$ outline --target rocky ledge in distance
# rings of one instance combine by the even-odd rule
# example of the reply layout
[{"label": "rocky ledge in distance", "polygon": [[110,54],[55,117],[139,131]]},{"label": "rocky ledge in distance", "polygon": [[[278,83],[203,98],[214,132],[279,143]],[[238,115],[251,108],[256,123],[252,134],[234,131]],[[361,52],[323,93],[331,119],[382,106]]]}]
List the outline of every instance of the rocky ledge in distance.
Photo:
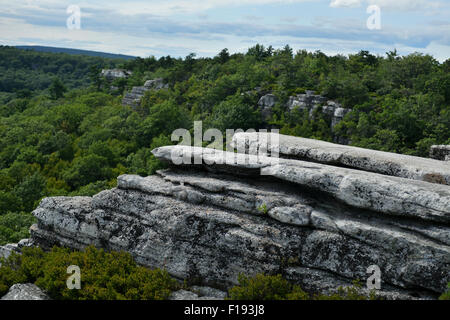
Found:
[{"label": "rocky ledge in distance", "polygon": [[[189,156],[203,155],[204,163],[200,165],[175,166],[148,177],[125,175],[119,177],[117,188],[104,191],[92,197],[56,197],[44,199],[33,213],[39,222],[31,228],[32,241],[45,248],[57,244],[79,249],[91,244],[108,249],[129,251],[141,265],[164,268],[174,277],[188,280],[192,283],[224,290],[237,283],[239,272],[250,276],[259,273],[280,273],[308,291],[328,293],[357,279],[365,280],[370,275],[366,273],[368,266],[377,265],[381,270],[382,289],[379,294],[388,298],[435,298],[445,290],[450,278],[450,186],[343,167],[294,159],[281,159],[277,165],[270,165],[270,159],[260,157],[256,165],[242,164],[218,165],[213,162],[223,156],[223,152],[210,149],[170,146],[156,149],[152,152],[161,160],[170,162],[171,153],[184,148],[193,153]],[[259,175],[261,169],[266,175]]]}]

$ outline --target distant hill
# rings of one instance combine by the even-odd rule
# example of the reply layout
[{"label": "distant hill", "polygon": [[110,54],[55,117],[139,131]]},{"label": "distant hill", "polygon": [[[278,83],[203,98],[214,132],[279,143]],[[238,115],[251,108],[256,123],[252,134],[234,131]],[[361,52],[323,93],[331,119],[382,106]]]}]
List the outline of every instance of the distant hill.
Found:
[{"label": "distant hill", "polygon": [[33,95],[44,94],[55,78],[59,78],[64,84],[69,89],[88,87],[91,83],[91,74],[93,69],[110,69],[117,68],[127,62],[133,62],[134,60],[119,59],[119,55],[97,56],[82,54],[74,54],[59,52],[46,52],[30,49],[25,49],[14,47],[0,45],[0,105],[7,102],[16,97],[18,92],[25,90],[31,91]]},{"label": "distant hill", "polygon": [[64,53],[78,55],[84,55],[98,57],[116,59],[124,59],[128,60],[137,58],[136,57],[127,55],[108,53],[93,51],[76,49],[41,46],[14,46],[17,48],[27,50],[32,50],[41,52],[60,53]]}]

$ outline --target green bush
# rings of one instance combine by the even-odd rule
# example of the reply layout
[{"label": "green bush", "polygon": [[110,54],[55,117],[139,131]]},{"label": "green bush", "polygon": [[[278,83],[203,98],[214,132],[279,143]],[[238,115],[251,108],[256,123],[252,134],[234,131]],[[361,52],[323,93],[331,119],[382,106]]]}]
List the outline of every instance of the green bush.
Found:
[{"label": "green bush", "polygon": [[287,280],[283,279],[281,275],[270,276],[261,274],[258,274],[252,278],[247,277],[241,274],[238,279],[239,285],[234,287],[229,290],[229,299],[234,300],[308,300],[308,294],[306,293],[298,286],[290,284]]},{"label": "green bush", "polygon": [[450,300],[450,283],[448,283],[447,288],[448,288],[447,291],[442,294],[439,298],[439,300]]},{"label": "green bush", "polygon": [[[129,253],[121,252],[106,252],[91,246],[82,251],[75,251],[64,248],[54,247],[50,252],[45,252],[40,248],[24,248],[22,254],[13,254],[7,259],[3,261],[0,270],[0,296],[4,295],[14,283],[34,283],[39,287],[47,292],[52,299],[89,300],[122,300],[126,299],[139,300],[160,300],[167,299],[172,291],[178,287],[176,283],[167,272],[159,269],[151,270],[137,265]],[[79,266],[81,273],[81,289],[68,290],[66,283],[68,278],[67,269],[71,265]]]},{"label": "green bush", "polygon": [[361,285],[358,281],[353,281],[353,286],[347,287],[339,287],[335,294],[327,295],[317,294],[311,296],[300,288],[299,286],[291,284],[280,275],[268,275],[258,274],[252,278],[247,277],[243,275],[238,276],[239,285],[235,286],[229,290],[229,299],[234,300],[372,300],[376,299],[375,295],[373,292],[368,296],[363,295],[360,293]]},{"label": "green bush", "polygon": [[336,293],[330,295],[316,294],[314,297],[315,300],[376,300],[377,298],[374,291],[370,292],[369,296],[363,295],[360,293],[362,286],[358,280],[353,282],[353,286],[345,287],[339,287]]},{"label": "green bush", "polygon": [[9,243],[16,243],[22,239],[29,237],[29,226],[35,222],[35,218],[29,213],[25,213],[21,212],[17,213],[9,212],[8,213],[0,216],[0,246]]}]

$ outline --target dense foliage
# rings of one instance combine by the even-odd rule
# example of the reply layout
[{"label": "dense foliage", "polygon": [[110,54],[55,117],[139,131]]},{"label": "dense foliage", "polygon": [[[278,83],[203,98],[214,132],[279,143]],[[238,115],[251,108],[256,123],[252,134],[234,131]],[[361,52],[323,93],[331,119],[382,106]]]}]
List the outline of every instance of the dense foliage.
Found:
[{"label": "dense foliage", "polygon": [[360,293],[361,286],[356,280],[352,286],[348,287],[339,287],[336,293],[329,295],[317,294],[311,295],[303,291],[299,286],[291,284],[280,275],[268,275],[258,274],[251,278],[244,275],[239,275],[239,285],[235,286],[229,290],[229,299],[234,300],[319,300],[375,300],[375,296],[372,292],[368,297]]},{"label": "dense foliage", "polygon": [[[221,129],[280,128],[282,133],[332,141],[334,134],[349,139],[353,145],[420,156],[427,156],[430,144],[450,144],[450,59],[441,64],[429,55],[414,54],[402,57],[391,51],[385,57],[375,56],[365,51],[349,56],[327,56],[319,51],[312,53],[301,51],[294,54],[288,46],[280,50],[257,45],[244,54],[231,54],[225,49],[213,58],[197,58],[192,54],[183,59],[170,57],[137,59],[118,62],[99,58],[26,51],[0,46],[0,94],[8,95],[6,103],[0,103],[0,218],[0,244],[17,240],[31,222],[30,213],[44,196],[69,195],[91,195],[116,185],[116,176],[126,173],[149,175],[162,166],[151,154],[152,148],[169,144],[172,131],[178,128],[192,129],[194,120],[203,120],[203,130],[212,127]],[[329,121],[318,111],[312,118],[297,110],[289,113],[285,108],[288,96],[310,89],[336,100],[353,109],[332,133]],[[140,107],[135,110],[121,104],[122,93],[134,86],[142,85],[146,79],[164,78],[170,85],[169,90],[148,91]],[[274,93],[279,100],[270,119],[263,121],[257,105],[259,94]],[[117,66],[133,71],[132,77],[109,82],[99,77],[100,67]]]},{"label": "dense foliage", "polygon": [[258,274],[252,278],[246,276],[241,274],[238,279],[239,285],[232,287],[229,291],[229,299],[234,300],[304,300],[308,299],[308,294],[305,292],[298,286],[290,284],[287,280],[283,279],[281,275],[271,276],[260,274]]},{"label": "dense foliage", "polygon": [[[93,247],[89,247],[82,251],[74,251],[63,248],[54,247],[51,251],[45,252],[39,248],[24,248],[22,255],[13,254],[2,262],[0,269],[0,296],[4,295],[14,283],[33,283],[45,291],[53,299],[88,300],[121,300],[125,299],[140,300],[160,300],[167,299],[172,291],[178,287],[177,283],[169,276],[167,272],[159,269],[152,270],[136,265],[129,253],[121,252],[107,252]],[[81,289],[68,289],[67,282],[69,275],[66,268],[74,264],[80,268],[81,284]]]},{"label": "dense foliage", "polygon": [[442,294],[439,298],[441,300],[450,300],[450,283],[448,283],[447,287],[447,291]]},{"label": "dense foliage", "polygon": [[27,238],[29,235],[29,228],[31,224],[35,221],[34,217],[30,213],[18,212],[9,212],[0,216],[0,244],[12,243],[16,243],[23,239]]},{"label": "dense foliage", "polygon": [[0,101],[5,103],[14,98],[28,97],[46,91],[56,78],[60,79],[68,89],[83,87],[88,87],[91,81],[91,72],[92,68],[111,67],[118,65],[122,60],[97,57],[74,55],[63,53],[47,53],[28,50],[23,50],[12,47],[0,46]]}]

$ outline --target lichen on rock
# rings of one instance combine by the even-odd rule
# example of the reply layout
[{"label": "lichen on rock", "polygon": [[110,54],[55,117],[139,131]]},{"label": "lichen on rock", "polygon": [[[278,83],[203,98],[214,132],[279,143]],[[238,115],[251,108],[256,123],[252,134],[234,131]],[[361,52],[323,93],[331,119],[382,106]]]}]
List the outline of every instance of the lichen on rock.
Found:
[{"label": "lichen on rock", "polygon": [[[280,273],[309,291],[326,293],[356,279],[368,279],[367,268],[375,264],[382,270],[382,295],[388,298],[435,298],[444,291],[450,279],[450,185],[423,181],[420,177],[430,169],[429,162],[414,159],[401,166],[403,158],[393,154],[333,147],[319,142],[314,148],[290,137],[280,138],[280,155],[291,155],[290,159],[279,159],[277,166],[262,156],[256,164],[216,165],[214,161],[223,156],[222,151],[182,146],[168,146],[152,151],[158,159],[171,163],[170,153],[175,150],[201,154],[204,162],[198,165],[174,166],[148,177],[125,175],[119,176],[117,187],[90,197],[56,197],[44,199],[34,213],[39,222],[32,229],[32,240],[39,245],[48,248],[56,244],[80,249],[92,244],[108,249],[129,251],[142,266],[164,268],[175,278],[199,282],[203,286],[225,290],[236,284],[240,273],[250,276],[260,273],[271,274]],[[448,167],[442,167],[439,172],[444,175]],[[369,160],[366,154],[374,155]]]}]

